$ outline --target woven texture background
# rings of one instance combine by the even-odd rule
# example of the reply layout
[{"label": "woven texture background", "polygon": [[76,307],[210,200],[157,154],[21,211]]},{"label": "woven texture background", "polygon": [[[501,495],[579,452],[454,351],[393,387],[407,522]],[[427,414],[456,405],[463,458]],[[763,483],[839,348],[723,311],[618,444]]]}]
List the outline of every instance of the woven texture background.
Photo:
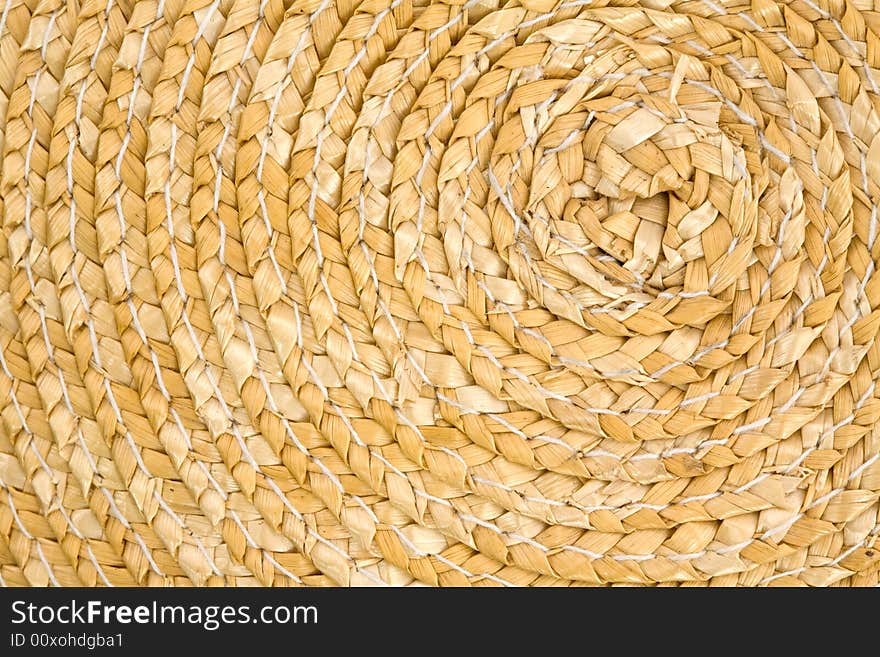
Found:
[{"label": "woven texture background", "polygon": [[880,370],[880,240],[880,7],[871,0],[510,0],[185,0],[5,0],[0,17],[0,201],[0,582],[5,585],[562,585],[641,584],[872,586],[880,579]]}]

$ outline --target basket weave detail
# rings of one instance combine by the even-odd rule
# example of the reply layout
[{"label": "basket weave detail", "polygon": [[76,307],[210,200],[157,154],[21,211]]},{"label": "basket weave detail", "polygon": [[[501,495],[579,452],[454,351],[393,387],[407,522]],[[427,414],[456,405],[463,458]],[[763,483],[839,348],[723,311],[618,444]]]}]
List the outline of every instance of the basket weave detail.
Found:
[{"label": "basket weave detail", "polygon": [[880,10],[853,0],[509,0],[5,0],[0,19],[0,201],[0,584],[7,585],[655,585],[877,585],[880,580],[880,277]]}]

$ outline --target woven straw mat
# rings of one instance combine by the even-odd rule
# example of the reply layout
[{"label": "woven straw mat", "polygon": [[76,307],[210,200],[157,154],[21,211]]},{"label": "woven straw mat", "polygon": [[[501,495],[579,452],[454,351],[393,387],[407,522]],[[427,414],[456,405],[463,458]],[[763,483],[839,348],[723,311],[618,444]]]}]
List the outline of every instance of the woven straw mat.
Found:
[{"label": "woven straw mat", "polygon": [[871,0],[300,0],[5,0],[0,18],[0,115],[2,119],[0,286],[0,583],[7,585],[725,585],[876,585],[880,579],[880,272],[880,5]]}]

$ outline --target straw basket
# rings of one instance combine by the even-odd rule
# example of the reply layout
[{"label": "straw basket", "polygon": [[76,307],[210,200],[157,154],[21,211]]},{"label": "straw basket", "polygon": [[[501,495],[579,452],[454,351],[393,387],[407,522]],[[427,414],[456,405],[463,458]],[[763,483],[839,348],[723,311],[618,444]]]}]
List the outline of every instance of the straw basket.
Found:
[{"label": "straw basket", "polygon": [[740,585],[875,586],[880,578],[880,340],[880,273],[880,14],[868,0],[509,0],[5,0],[0,21],[0,116],[2,120],[0,303],[0,574],[4,585]]}]

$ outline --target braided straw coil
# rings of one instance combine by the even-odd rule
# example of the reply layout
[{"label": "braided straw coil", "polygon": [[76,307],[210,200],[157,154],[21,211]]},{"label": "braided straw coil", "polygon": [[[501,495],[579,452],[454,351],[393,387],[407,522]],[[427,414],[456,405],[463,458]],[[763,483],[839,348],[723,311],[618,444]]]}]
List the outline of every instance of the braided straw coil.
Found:
[{"label": "braided straw coil", "polygon": [[0,23],[0,202],[0,582],[4,585],[740,585],[877,585],[880,578],[880,273],[880,4],[856,0],[4,0]]}]

